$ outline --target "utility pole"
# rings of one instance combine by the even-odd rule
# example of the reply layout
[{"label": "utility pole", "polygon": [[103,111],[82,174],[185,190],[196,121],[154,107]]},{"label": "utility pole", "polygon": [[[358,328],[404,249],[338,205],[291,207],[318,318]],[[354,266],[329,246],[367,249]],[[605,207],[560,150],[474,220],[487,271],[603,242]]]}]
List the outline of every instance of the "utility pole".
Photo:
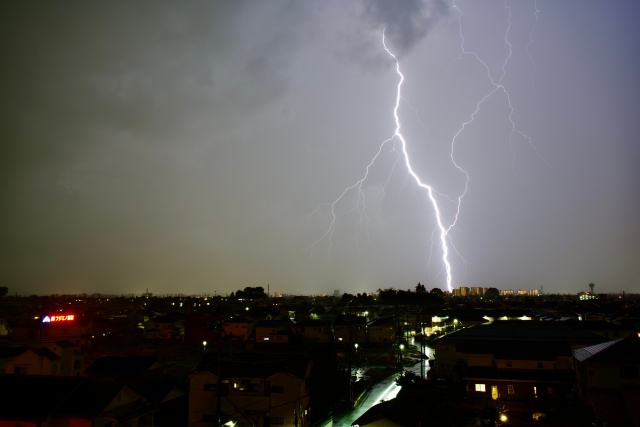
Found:
[{"label": "utility pole", "polygon": [[222,349],[220,336],[218,333],[218,340],[219,344],[218,353],[217,381],[216,390],[216,426],[219,427],[221,424],[221,393],[222,389],[221,370],[221,359]]},{"label": "utility pole", "polygon": [[424,379],[425,372],[424,365],[424,329],[423,325],[424,321],[424,308],[423,306],[420,310],[420,331],[421,335],[420,344],[420,358],[421,374],[421,378]]},{"label": "utility pole", "polygon": [[349,308],[349,317],[348,324],[349,328],[348,357],[348,374],[349,396],[349,400],[351,404],[353,399],[352,393],[351,384],[351,372],[352,366],[351,355],[352,337],[352,333],[353,321],[351,313],[352,313],[352,303],[350,303]]}]

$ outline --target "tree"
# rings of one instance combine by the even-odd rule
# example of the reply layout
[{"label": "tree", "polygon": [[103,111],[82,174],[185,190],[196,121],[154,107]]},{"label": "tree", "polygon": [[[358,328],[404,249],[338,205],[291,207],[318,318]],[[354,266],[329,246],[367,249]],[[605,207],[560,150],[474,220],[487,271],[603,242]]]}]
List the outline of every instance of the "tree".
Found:
[{"label": "tree", "polygon": [[0,297],[2,297],[6,295],[7,295],[8,291],[8,287],[0,287]]},{"label": "tree", "polygon": [[420,283],[418,283],[415,288],[415,293],[421,294],[426,293],[426,290],[425,286]]},{"label": "tree", "polygon": [[379,299],[380,302],[384,304],[392,304],[396,303],[396,298],[398,291],[393,288],[389,288],[385,289],[378,289]]},{"label": "tree", "polygon": [[485,296],[489,298],[495,298],[499,297],[500,293],[498,289],[491,287],[490,289],[489,287],[485,293]]},{"label": "tree", "polygon": [[439,288],[433,288],[430,292],[431,295],[442,298],[444,297],[444,292]]}]

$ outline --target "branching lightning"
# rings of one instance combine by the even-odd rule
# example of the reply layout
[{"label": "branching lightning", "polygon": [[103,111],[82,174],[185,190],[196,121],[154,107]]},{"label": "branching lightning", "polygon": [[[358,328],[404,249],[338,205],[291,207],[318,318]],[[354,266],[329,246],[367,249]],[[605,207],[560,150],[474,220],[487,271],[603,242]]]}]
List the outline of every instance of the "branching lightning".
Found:
[{"label": "branching lightning", "polygon": [[[462,59],[463,55],[471,56],[485,68],[487,76],[493,88],[477,102],[467,121],[463,122],[451,140],[450,159],[453,165],[464,177],[464,187],[458,198],[452,198],[435,190],[433,186],[423,181],[414,170],[407,149],[407,143],[403,135],[399,112],[402,96],[402,86],[405,78],[400,69],[400,62],[387,46],[384,30],[382,36],[382,42],[385,52],[395,61],[395,70],[399,78],[393,112],[395,127],[393,135],[382,142],[377,152],[367,166],[363,177],[354,184],[346,188],[333,202],[320,204],[309,216],[309,220],[325,206],[330,206],[331,218],[329,226],[307,249],[312,257],[315,246],[327,240],[329,255],[331,247],[331,240],[336,229],[338,217],[345,213],[357,212],[358,218],[356,225],[355,243],[359,251],[358,236],[365,226],[368,235],[369,218],[366,212],[365,194],[362,187],[369,175],[370,169],[383,152],[386,146],[392,145],[387,151],[397,153],[386,182],[382,188],[382,193],[376,215],[379,223],[382,200],[386,195],[386,190],[398,163],[402,160],[407,172],[400,192],[411,175],[416,185],[424,190],[433,209],[436,224],[431,234],[431,243],[427,268],[429,267],[433,253],[434,235],[437,234],[442,255],[442,269],[446,274],[446,282],[449,292],[453,290],[452,268],[449,256],[452,251],[468,264],[456,249],[449,233],[458,222],[464,197],[468,191],[470,175],[455,159],[455,149],[458,138],[473,122],[485,102],[496,93],[504,94],[509,109],[508,118],[512,128],[509,137],[512,155],[515,162],[514,136],[523,137],[543,161],[533,142],[532,138],[518,128],[513,118],[514,110],[509,92],[503,83],[513,51],[509,38],[511,26],[511,8],[505,0],[504,6],[508,11],[507,25],[504,40],[510,51],[501,66],[502,73],[496,81],[492,76],[489,66],[477,53],[466,49],[462,26],[462,12],[453,0],[452,8],[458,12],[458,18],[461,54],[453,61]],[[436,196],[441,196],[455,205],[455,212],[450,223],[445,222]],[[336,205],[341,201],[354,194],[356,199],[354,207],[346,212],[338,213]],[[533,33],[538,20],[537,2],[535,8],[535,25],[531,31],[527,47],[527,54],[534,64],[534,70],[531,75],[532,86],[535,63],[528,49],[533,42]],[[428,129],[420,120],[417,111],[405,101],[418,117],[419,124]]]}]

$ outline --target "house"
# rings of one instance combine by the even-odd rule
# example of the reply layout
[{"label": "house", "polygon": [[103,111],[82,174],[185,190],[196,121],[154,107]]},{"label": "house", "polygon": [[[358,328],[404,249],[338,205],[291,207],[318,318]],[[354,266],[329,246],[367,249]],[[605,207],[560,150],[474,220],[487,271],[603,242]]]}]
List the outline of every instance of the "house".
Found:
[{"label": "house", "polygon": [[14,319],[10,320],[11,332],[11,341],[18,343],[49,343],[59,341],[71,341],[79,350],[82,340],[82,327],[77,321],[75,315],[68,314],[62,315],[51,315],[53,314],[31,319]]},{"label": "house", "polygon": [[88,377],[96,380],[107,381],[112,381],[125,384],[135,390],[140,390],[150,382],[155,377],[159,375],[164,371],[165,365],[160,362],[157,358],[149,356],[132,356],[126,357],[106,356],[98,359],[94,362],[85,370]]},{"label": "house", "polygon": [[78,376],[83,374],[84,370],[84,355],[78,351],[75,345],[70,341],[60,341],[41,345],[45,348],[57,355],[60,359],[60,370],[59,375]]},{"label": "house", "polygon": [[26,427],[66,425],[76,427],[86,427],[125,424],[133,426],[146,423],[146,416],[151,416],[156,407],[147,404],[144,398],[126,386],[119,384],[94,382],[83,378],[73,377],[5,375],[0,377],[0,426],[20,425]]},{"label": "house", "polygon": [[51,351],[45,348],[30,348],[23,345],[18,347],[0,347],[0,374],[33,375],[60,375],[60,357]]},{"label": "house", "polygon": [[573,398],[576,380],[573,368],[572,351],[569,343],[561,341],[552,341],[544,342],[521,340],[472,340],[464,343],[463,351],[467,357],[467,368],[462,373],[467,384],[468,397],[506,401],[518,401],[547,405],[550,400],[555,401]]},{"label": "house", "polygon": [[289,338],[291,333],[290,328],[293,323],[289,320],[266,320],[258,322],[255,326],[255,338],[256,342],[281,343],[285,343],[289,342]]},{"label": "house", "polygon": [[176,325],[176,321],[174,318],[166,316],[158,316],[146,322],[145,323],[145,336],[150,339],[170,339],[177,335],[176,331],[174,331],[174,326]]},{"label": "house", "polygon": [[77,351],[75,345],[69,341],[41,344],[32,344],[28,346],[8,347],[0,347],[0,373],[9,374],[46,375],[78,376],[83,373],[83,355]]},{"label": "house", "polygon": [[205,356],[193,374],[189,378],[189,414],[188,425],[192,427],[201,427],[210,426],[215,420],[216,408],[219,392],[220,406],[224,422],[230,422],[240,427],[266,427],[270,426],[307,427],[311,418],[311,406],[306,382],[311,377],[312,361],[303,355],[279,354],[249,354],[239,355],[232,361],[222,361],[220,368],[221,377],[218,378],[217,354],[210,354]]},{"label": "house", "polygon": [[340,315],[335,319],[333,327],[335,343],[346,344],[366,341],[366,317],[349,315]]},{"label": "house", "polygon": [[590,403],[590,391],[594,389],[619,389],[629,386],[640,386],[640,339],[634,338],[623,338],[575,350],[573,354],[577,362],[577,368],[579,379],[581,396],[585,402]]},{"label": "house", "polygon": [[225,338],[235,340],[242,340],[247,341],[253,332],[253,327],[255,322],[253,320],[241,317],[235,317],[225,321],[223,325]]},{"label": "house", "polygon": [[398,338],[396,333],[397,331],[397,323],[393,317],[383,317],[370,321],[366,326],[367,342],[393,342]]},{"label": "house", "polygon": [[[566,369],[564,363],[571,358],[570,350],[604,342],[604,338],[590,332],[571,329],[558,322],[495,321],[490,324],[483,324],[461,329],[438,338],[432,344],[435,350],[435,358],[431,375],[468,383],[472,395],[475,391],[475,380],[487,380],[501,373],[495,365],[492,371],[480,369],[492,366],[491,363],[501,361],[505,369],[515,369],[516,364],[524,369],[536,369],[542,362],[543,370],[547,368],[547,363],[552,360],[538,359],[536,357],[546,357],[557,360],[553,364],[553,369]],[[522,359],[528,356],[520,349],[536,347],[554,349],[550,354],[532,353],[532,359]],[[515,391],[510,394],[507,386],[507,392],[503,393],[500,389],[496,390],[500,397],[510,395],[515,398]],[[492,396],[494,389],[486,389],[488,383],[484,381],[485,391],[478,391],[484,394],[491,390]],[[568,347],[560,346],[556,343],[566,343]],[[482,342],[493,343],[483,347]],[[517,357],[519,358],[510,361],[509,357]],[[563,375],[560,373],[554,373],[549,375]],[[470,372],[465,372],[468,365]],[[509,361],[512,366],[506,366]],[[506,386],[515,384],[502,384]],[[529,392],[534,393],[532,388]]]},{"label": "house", "polygon": [[292,327],[294,335],[301,337],[303,341],[316,342],[330,342],[332,337],[331,330],[331,323],[323,320],[302,320],[296,322]]},{"label": "house", "polygon": [[584,402],[593,407],[596,419],[600,423],[614,425],[640,425],[640,413],[637,408],[640,403],[640,340],[636,338],[623,338],[596,345],[578,349],[573,352],[577,365],[580,395]]}]

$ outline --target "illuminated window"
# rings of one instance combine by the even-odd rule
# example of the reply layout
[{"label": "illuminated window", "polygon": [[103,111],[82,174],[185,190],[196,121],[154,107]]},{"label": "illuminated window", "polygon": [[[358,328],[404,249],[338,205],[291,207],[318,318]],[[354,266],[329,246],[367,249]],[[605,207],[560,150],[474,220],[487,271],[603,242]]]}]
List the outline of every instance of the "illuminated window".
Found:
[{"label": "illuminated window", "polygon": [[537,395],[537,388],[535,385],[533,388],[533,394],[536,395]]},{"label": "illuminated window", "polygon": [[514,386],[512,385],[508,385],[508,394],[514,394]]},{"label": "illuminated window", "polygon": [[485,392],[486,390],[485,384],[475,384],[475,391],[480,392]]}]

